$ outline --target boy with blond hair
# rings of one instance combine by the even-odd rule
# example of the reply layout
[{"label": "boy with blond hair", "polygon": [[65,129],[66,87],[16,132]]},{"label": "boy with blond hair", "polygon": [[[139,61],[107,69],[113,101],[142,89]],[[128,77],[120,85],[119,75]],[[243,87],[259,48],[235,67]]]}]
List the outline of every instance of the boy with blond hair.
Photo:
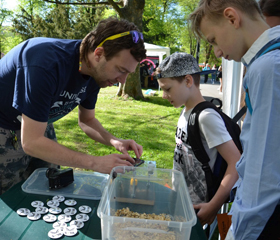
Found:
[{"label": "boy with blond hair", "polygon": [[193,31],[200,37],[205,38],[214,48],[215,55],[230,60],[241,61],[248,68],[242,84],[247,93],[246,100],[248,108],[240,137],[243,147],[243,153],[236,166],[239,178],[236,184],[236,195],[230,213],[232,217],[232,224],[227,239],[265,240],[280,239],[280,163],[279,159],[280,153],[279,142],[280,130],[279,126],[280,116],[279,106],[280,100],[280,49],[275,49],[263,54],[265,50],[280,42],[280,27],[269,28],[262,15],[257,2],[253,0],[201,0],[198,7],[190,16],[190,20]]},{"label": "boy with blond hair", "polygon": [[157,69],[157,76],[160,88],[163,90],[163,98],[167,99],[175,108],[185,106],[178,121],[175,137],[176,145],[174,153],[173,168],[183,173],[186,181],[192,202],[197,211],[197,216],[202,225],[206,224],[211,224],[215,218],[218,211],[229,196],[232,187],[238,178],[235,166],[241,155],[230,135],[220,114],[215,110],[211,108],[207,108],[201,111],[198,118],[199,129],[202,143],[209,158],[209,165],[213,173],[218,153],[224,158],[227,164],[226,171],[215,195],[208,202],[210,194],[208,191],[205,174],[202,164],[197,158],[188,140],[188,121],[196,114],[191,111],[197,106],[203,104],[205,100],[202,95],[199,88],[200,82],[200,74],[208,74],[210,71],[200,71],[199,67],[195,58],[191,54],[177,52],[164,59]]}]

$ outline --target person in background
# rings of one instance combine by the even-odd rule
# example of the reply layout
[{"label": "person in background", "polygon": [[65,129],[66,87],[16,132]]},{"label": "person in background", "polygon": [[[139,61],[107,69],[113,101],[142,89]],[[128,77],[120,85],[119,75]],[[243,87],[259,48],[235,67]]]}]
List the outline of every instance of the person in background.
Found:
[{"label": "person in background", "polygon": [[156,71],[160,88],[163,90],[163,98],[168,100],[175,108],[180,108],[183,104],[184,108],[178,121],[175,137],[176,145],[174,153],[173,166],[174,169],[180,171],[184,174],[190,195],[194,208],[198,211],[197,216],[203,226],[206,223],[211,224],[215,218],[218,211],[229,196],[230,190],[238,178],[235,166],[240,157],[240,153],[227,130],[224,122],[219,113],[209,107],[203,110],[199,116],[199,126],[202,142],[208,155],[210,160],[209,165],[213,171],[218,152],[223,156],[228,166],[219,188],[212,199],[208,202],[208,197],[206,181],[204,172],[201,162],[197,160],[193,151],[187,140],[188,138],[187,130],[189,117],[194,107],[198,104],[205,101],[199,89],[200,83],[200,74],[205,74],[200,70],[195,58],[191,54],[177,52],[169,56],[162,61]]},{"label": "person in background", "polygon": [[278,25],[280,25],[280,4],[279,0],[260,0],[259,3],[260,8],[264,16],[267,23],[270,27],[274,27]]},{"label": "person in background", "polygon": [[213,84],[215,84],[216,77],[217,75],[217,71],[216,64],[214,64],[211,70],[215,70],[216,71],[211,74],[212,85]]},{"label": "person in background", "polygon": [[149,76],[148,68],[146,62],[142,62],[140,65],[140,75],[141,83],[141,87],[144,87],[145,83],[145,78]]},{"label": "person in background", "polygon": [[280,114],[279,108],[280,96],[280,49],[274,49],[262,55],[264,50],[280,42],[280,25],[270,28],[264,19],[258,4],[255,0],[240,1],[236,0],[201,0],[189,19],[192,29],[198,37],[206,39],[213,46],[215,55],[219,57],[223,57],[227,60],[242,61],[247,70],[243,82],[243,87],[246,94],[247,110],[240,137],[243,148],[243,153],[236,166],[239,178],[236,184],[236,194],[229,214],[232,215],[232,223],[226,239],[247,240],[278,240],[280,236],[280,153],[279,142],[280,130],[279,126]]},{"label": "person in background", "polygon": [[[206,63],[204,68],[201,70],[206,71],[210,70],[210,65],[207,63]],[[205,74],[204,79],[204,83],[207,83],[208,79],[208,74]]]},{"label": "person in background", "polygon": [[[140,61],[146,57],[143,36],[135,25],[125,20],[114,18],[109,18],[99,22],[96,28],[92,31],[82,40],[56,39],[50,38],[34,38],[26,40],[7,53],[0,61],[0,155],[0,195],[17,183],[27,178],[36,168],[40,167],[39,159],[43,160],[44,168],[49,163],[71,167],[89,169],[103,173],[109,173],[114,166],[132,166],[134,160],[127,152],[133,150],[138,159],[141,155],[144,149],[133,140],[120,139],[105,130],[95,115],[95,106],[100,89],[112,86],[117,83],[124,83],[129,73],[134,72]],[[77,105],[79,109],[78,118],[78,125],[86,135],[94,140],[109,146],[112,146],[121,153],[104,156],[95,156],[71,150],[56,142],[54,130],[51,124],[71,112]]]}]

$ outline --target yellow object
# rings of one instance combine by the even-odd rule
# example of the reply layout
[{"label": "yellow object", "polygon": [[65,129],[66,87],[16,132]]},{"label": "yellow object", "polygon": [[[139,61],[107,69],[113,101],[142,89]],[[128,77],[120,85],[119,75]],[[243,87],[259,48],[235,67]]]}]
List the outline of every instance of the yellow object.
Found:
[{"label": "yellow object", "polygon": [[[130,185],[133,185],[134,179],[134,178],[131,178]],[[135,179],[135,186],[137,186],[138,182],[138,181],[139,180]]]},{"label": "yellow object", "polygon": [[108,40],[112,40],[125,36],[130,34],[130,31],[126,31],[128,32],[125,32],[111,36],[107,38],[98,45],[97,48],[102,46],[104,42]]}]

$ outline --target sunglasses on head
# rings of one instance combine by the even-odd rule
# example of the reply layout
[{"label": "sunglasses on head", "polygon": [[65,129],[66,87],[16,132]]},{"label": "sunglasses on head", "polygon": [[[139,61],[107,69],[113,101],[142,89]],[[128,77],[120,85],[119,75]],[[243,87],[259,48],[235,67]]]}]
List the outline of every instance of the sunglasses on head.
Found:
[{"label": "sunglasses on head", "polygon": [[109,40],[113,40],[130,34],[132,35],[132,39],[134,43],[138,43],[140,39],[144,40],[143,35],[144,34],[135,30],[131,31],[129,31],[121,33],[114,35],[111,36],[107,38],[98,45],[97,47],[101,47],[104,43],[105,41]]}]

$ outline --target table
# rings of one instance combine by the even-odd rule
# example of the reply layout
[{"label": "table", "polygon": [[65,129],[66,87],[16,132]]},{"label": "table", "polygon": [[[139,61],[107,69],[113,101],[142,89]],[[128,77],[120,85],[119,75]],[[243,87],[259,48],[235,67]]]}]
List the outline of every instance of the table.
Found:
[{"label": "table", "polygon": [[[45,203],[52,198],[52,196],[29,194],[22,191],[21,186],[23,182],[17,184],[4,194],[0,196],[0,240],[42,240],[49,239],[48,232],[53,228],[51,223],[46,223],[42,218],[36,221],[31,221],[26,217],[22,217],[17,214],[17,209],[24,207],[33,211],[33,207],[31,206],[31,202],[37,200],[43,201]],[[73,237],[69,237],[65,236],[59,239],[70,239],[74,240],[77,239],[82,240],[97,239],[101,239],[101,228],[100,219],[96,214],[99,202],[98,200],[79,199],[75,199],[77,202],[76,209],[82,205],[89,205],[93,210],[89,215],[90,216],[90,220],[86,222],[82,229],[78,230],[78,234]],[[192,228],[191,236],[190,240],[206,240],[206,237],[199,222]],[[64,206],[60,207],[64,209]]]}]

